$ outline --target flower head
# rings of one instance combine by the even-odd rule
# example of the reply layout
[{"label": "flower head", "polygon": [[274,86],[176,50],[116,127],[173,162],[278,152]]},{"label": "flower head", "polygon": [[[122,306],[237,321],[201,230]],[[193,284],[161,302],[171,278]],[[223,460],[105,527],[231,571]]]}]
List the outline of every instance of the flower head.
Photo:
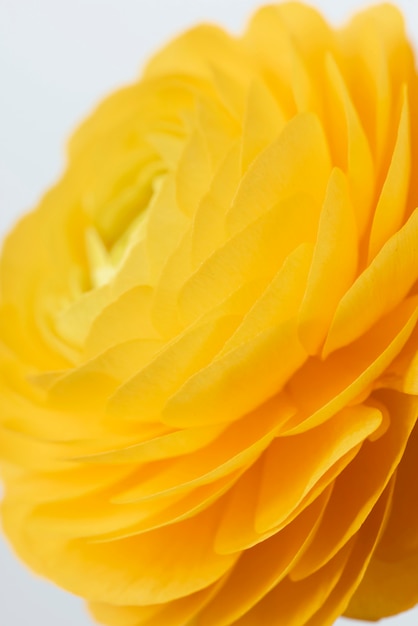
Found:
[{"label": "flower head", "polygon": [[18,553],[35,570],[87,600],[95,617],[106,626],[325,626],[342,614],[371,620],[401,611],[418,603],[418,463],[418,289],[418,91],[413,56],[397,9],[385,4],[360,13],[343,29],[333,31],[316,11],[298,2],[260,8],[241,37],[235,38],[213,26],[199,26],[176,39],[150,61],[140,81],[110,96],[72,137],[67,172],[36,209],[19,223],[5,243],[0,268],[0,462],[6,490],[2,511],[5,530]]}]

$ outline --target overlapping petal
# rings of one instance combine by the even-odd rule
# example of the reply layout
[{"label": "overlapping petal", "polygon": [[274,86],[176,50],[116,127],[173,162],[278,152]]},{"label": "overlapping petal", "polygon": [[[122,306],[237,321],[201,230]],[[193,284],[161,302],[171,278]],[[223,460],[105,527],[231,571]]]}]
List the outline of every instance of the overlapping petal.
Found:
[{"label": "overlapping petal", "polygon": [[34,212],[23,218],[5,242],[0,263],[0,466],[6,489],[2,512],[5,530],[19,555],[36,571],[86,599],[95,618],[107,626],[328,626],[341,614],[372,620],[410,608],[418,602],[417,434],[418,402],[418,143],[417,138],[418,78],[400,14],[387,4],[360,13],[342,29],[332,30],[315,10],[295,2],[260,8],[241,37],[233,37],[214,26],[200,26],[175,39],[149,62],[140,81],[110,96],[79,129],[70,143],[67,171]]}]

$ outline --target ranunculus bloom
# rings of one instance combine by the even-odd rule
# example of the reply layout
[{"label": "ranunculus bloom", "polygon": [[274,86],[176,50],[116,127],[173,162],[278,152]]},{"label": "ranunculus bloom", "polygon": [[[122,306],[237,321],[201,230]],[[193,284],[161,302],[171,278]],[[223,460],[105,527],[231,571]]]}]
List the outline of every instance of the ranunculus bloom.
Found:
[{"label": "ranunculus bloom", "polygon": [[417,76],[401,16],[386,4],[361,13],[344,29],[333,31],[313,9],[293,3],[258,10],[242,37],[235,38],[212,26],[199,26],[176,39],[152,59],[139,82],[110,96],[72,138],[67,171],[36,210],[23,219],[6,241],[1,262],[0,454],[6,494],[3,506],[4,527],[18,554],[35,570],[87,600],[96,619],[109,626],[325,626],[342,614],[371,620],[407,609],[418,602],[418,326],[418,121]]}]

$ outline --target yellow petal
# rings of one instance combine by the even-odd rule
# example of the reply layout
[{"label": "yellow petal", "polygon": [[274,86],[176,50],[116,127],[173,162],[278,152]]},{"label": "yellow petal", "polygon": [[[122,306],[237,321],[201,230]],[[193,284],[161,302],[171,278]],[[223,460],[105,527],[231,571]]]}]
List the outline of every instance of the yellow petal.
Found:
[{"label": "yellow petal", "polygon": [[369,249],[369,262],[373,259],[388,239],[397,232],[403,223],[409,182],[411,150],[410,143],[410,130],[408,94],[405,87],[402,106],[396,141],[391,160],[379,199],[376,208],[370,236]]},{"label": "yellow petal", "polygon": [[252,162],[260,152],[264,149],[277,137],[284,126],[285,122],[285,116],[281,109],[279,104],[265,83],[259,80],[255,80],[251,85],[248,93],[242,135],[241,170],[243,174]]},{"label": "yellow petal", "polygon": [[[186,427],[192,424],[212,424],[235,421],[271,398],[282,389],[283,385],[305,360],[306,356],[298,341],[295,320],[290,320],[276,327],[266,329],[247,342],[214,360],[210,365],[189,378],[177,394],[169,400],[162,414],[162,422],[179,427]],[[287,358],[282,358],[285,353]]]},{"label": "yellow petal", "polygon": [[[317,117],[311,114],[298,114],[286,125],[278,139],[266,148],[253,162],[243,177],[233,205],[226,216],[228,229],[232,234],[241,230],[275,205],[294,195],[300,195],[302,191],[300,181],[304,180],[303,189],[312,199],[314,208],[322,203],[331,167],[327,143],[321,126]],[[304,224],[300,220],[300,227]]]},{"label": "yellow petal", "polygon": [[386,433],[376,441],[364,443],[361,450],[353,461],[337,479],[326,511],[319,527],[317,535],[296,569],[297,577],[306,577],[321,567],[358,531],[387,485],[402,457],[408,438],[416,419],[416,403],[405,396],[392,392],[381,396],[385,407],[389,407],[390,425]]},{"label": "yellow petal", "polygon": [[349,196],[349,192],[345,176],[340,170],[334,169],[329,181],[327,192],[320,219],[317,240],[307,286],[300,313],[300,328],[299,333],[304,346],[310,354],[316,354],[326,336],[330,322],[340,299],[353,282],[357,268],[358,250],[357,230],[354,215]]},{"label": "yellow petal", "polygon": [[314,535],[324,508],[324,499],[319,499],[309,507],[291,524],[270,538],[260,543],[254,548],[243,553],[235,565],[222,587],[212,600],[199,614],[197,622],[200,626],[227,626],[242,616],[254,606],[272,589],[282,581]]},{"label": "yellow petal", "polygon": [[[162,603],[183,597],[207,587],[221,578],[233,566],[239,555],[218,555],[213,552],[212,540],[221,512],[221,501],[190,519],[142,535],[106,543],[93,543],[77,540],[64,543],[49,530],[42,536],[42,527],[35,529],[36,512],[32,513],[27,533],[21,534],[19,529],[27,512],[6,500],[2,506],[3,517],[7,532],[12,539],[18,552],[25,555],[27,562],[36,570],[53,579],[64,588],[95,602],[107,602],[119,605],[145,605]],[[62,568],[63,559],[67,567]],[[184,542],[185,535],[189,539]]]},{"label": "yellow petal", "polygon": [[347,174],[353,205],[355,210],[359,237],[363,235],[369,223],[374,190],[375,172],[368,138],[362,126],[356,110],[351,100],[350,95],[336,60],[329,54],[326,60],[326,65],[332,100],[329,112],[329,138],[336,160],[336,164]]},{"label": "yellow petal", "polygon": [[414,297],[403,302],[393,313],[382,320],[367,334],[349,346],[330,355],[326,360],[312,359],[293,377],[288,387],[292,399],[299,407],[299,411],[283,428],[283,432],[294,434],[305,431],[326,420],[366,392],[371,392],[371,383],[380,376],[406,343],[413,331],[418,316],[417,301]]},{"label": "yellow petal", "polygon": [[[346,616],[373,620],[399,613],[413,607],[417,602],[417,589],[415,583],[418,573],[418,562],[417,501],[416,489],[417,483],[414,479],[416,468],[417,440],[418,428],[415,426],[396,474],[392,505],[386,527],[360,585],[350,602]],[[416,398],[412,402],[416,404]]]},{"label": "yellow petal", "polygon": [[345,610],[353,594],[361,582],[383,529],[390,507],[391,485],[389,485],[369,516],[355,539],[351,540],[352,550],[344,571],[335,587],[322,607],[306,622],[306,626],[331,626],[334,622]]},{"label": "yellow petal", "polygon": [[[276,527],[287,518],[324,474],[348,452],[354,448],[379,427],[382,418],[379,411],[373,408],[361,406],[344,409],[338,413],[334,417],[315,429],[303,434],[284,438],[278,437],[266,452],[263,475],[259,490],[259,499],[256,511],[255,527],[260,534],[272,527]],[[271,476],[275,476],[275,481],[271,481]]]},{"label": "yellow petal", "polygon": [[[287,578],[274,588],[252,609],[235,622],[236,626],[251,626],[257,624],[262,624],[266,626],[276,626],[278,614],[286,626],[298,626],[309,623],[309,619],[321,606],[326,605],[328,598],[337,584],[343,573],[350,555],[351,546],[346,546],[331,562],[315,575],[308,579],[302,581],[294,582]],[[303,597],[303,602],[299,601]]]},{"label": "yellow petal", "polygon": [[94,618],[111,626],[162,626],[182,626],[196,614],[201,606],[205,604],[216,591],[217,583],[208,588],[190,595],[184,598],[163,604],[144,606],[135,606],[129,607],[107,604],[91,603],[89,607]]},{"label": "yellow petal", "polygon": [[[104,308],[95,318],[90,327],[84,346],[85,357],[89,359],[118,344],[141,337],[152,339],[157,338],[150,317],[150,312],[153,292],[150,287],[140,285],[128,291]],[[124,320],[124,325],[119,323],[120,318]]]},{"label": "yellow petal", "polygon": [[416,245],[418,234],[418,208],[402,228],[389,239],[365,271],[361,274],[343,297],[337,308],[324,348],[324,355],[329,354],[335,350],[353,342],[361,336],[405,299],[418,277],[418,249]]}]

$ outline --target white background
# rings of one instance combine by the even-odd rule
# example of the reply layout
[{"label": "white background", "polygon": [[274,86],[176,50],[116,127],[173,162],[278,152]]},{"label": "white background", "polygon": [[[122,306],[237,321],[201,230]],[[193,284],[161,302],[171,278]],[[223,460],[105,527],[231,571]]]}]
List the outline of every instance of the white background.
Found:
[{"label": "white background", "polygon": [[[58,176],[63,166],[64,143],[71,131],[103,96],[120,85],[134,79],[145,59],[168,39],[183,29],[200,21],[208,20],[223,24],[232,31],[239,32],[253,10],[263,3],[257,0],[0,0],[0,237],[21,213],[35,205],[41,194]],[[15,559],[0,535],[0,622],[5,626],[88,626],[92,623],[79,600],[32,575]],[[311,0],[335,23],[339,23],[357,8],[365,4],[360,0]],[[418,48],[418,3],[414,0],[398,0],[397,4],[405,13],[408,29]],[[385,626],[410,626],[418,624],[418,608],[400,616],[382,621]],[[338,626],[355,626],[358,622],[339,620]]]}]

